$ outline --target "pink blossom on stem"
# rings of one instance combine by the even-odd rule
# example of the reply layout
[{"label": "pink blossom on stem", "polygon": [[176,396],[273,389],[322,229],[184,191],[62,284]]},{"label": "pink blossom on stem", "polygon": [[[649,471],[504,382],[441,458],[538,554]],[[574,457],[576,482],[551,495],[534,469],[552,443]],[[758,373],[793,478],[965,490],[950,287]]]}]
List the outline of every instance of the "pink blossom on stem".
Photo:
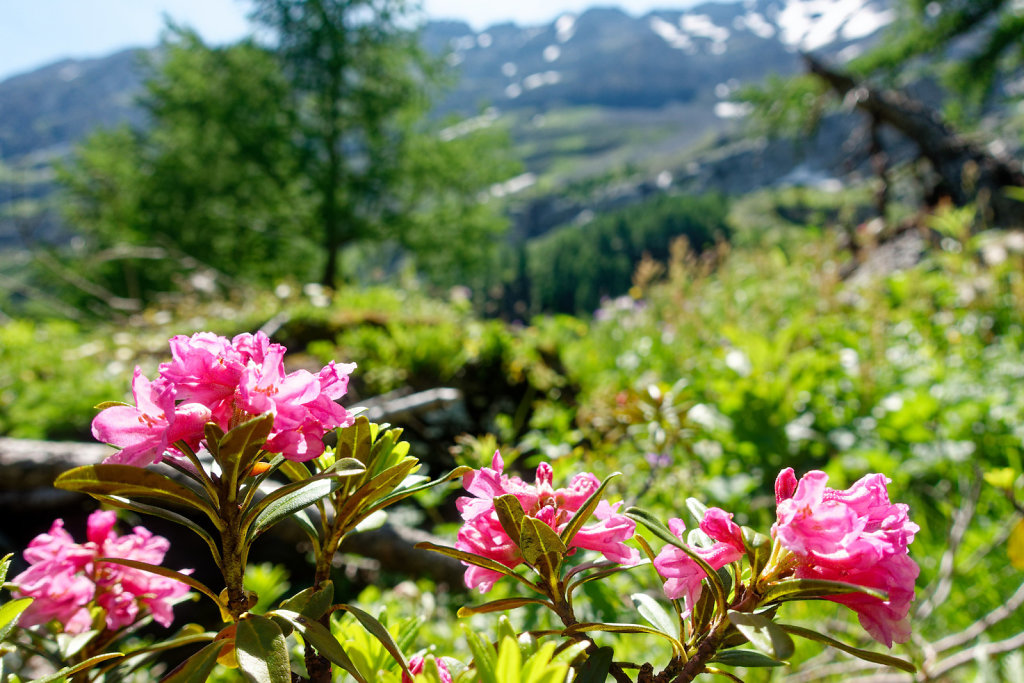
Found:
[{"label": "pink blossom on stem", "polygon": [[[601,486],[594,474],[584,473],[575,475],[567,487],[553,489],[553,473],[549,463],[540,463],[532,485],[517,477],[503,474],[504,462],[496,451],[491,466],[468,472],[463,479],[463,487],[474,496],[461,496],[455,503],[465,523],[458,533],[456,548],[492,559],[510,568],[516,567],[524,561],[520,550],[500,525],[494,506],[494,497],[511,494],[517,498],[526,515],[542,521],[559,534],[589,497]],[[635,522],[618,513],[619,503],[611,505],[601,500],[591,518],[597,522],[582,527],[569,543],[570,553],[577,547],[602,552],[608,560],[625,564],[634,564],[639,561],[639,553],[624,544],[635,532]],[[487,593],[501,573],[467,564],[465,580],[467,586]]]},{"label": "pink blossom on stem", "polygon": [[102,411],[92,422],[92,434],[98,440],[122,449],[107,459],[108,463],[144,466],[158,462],[173,448],[172,443],[182,439],[196,448],[203,434],[204,424],[212,417],[209,408],[197,403],[175,404],[175,387],[160,381],[150,382],[136,367],[132,384],[135,406],[112,406]]},{"label": "pink blossom on stem", "polygon": [[[700,598],[703,580],[707,575],[703,568],[685,551],[675,546],[669,545],[662,549],[653,562],[660,575],[666,578],[664,589],[666,596],[671,599],[683,599],[685,616],[690,614]],[[745,553],[741,530],[732,520],[732,515],[718,508],[709,508],[700,525],[701,530],[708,534],[715,542],[710,548],[701,548],[687,545],[702,559],[716,570],[739,560]],[[669,521],[669,530],[685,543],[685,523],[680,519],[674,518]]]},{"label": "pink blossom on stem", "polygon": [[204,436],[204,423],[212,421],[226,431],[248,418],[268,413],[274,414],[274,424],[264,449],[301,462],[321,455],[326,431],[353,423],[352,414],[335,402],[347,392],[349,376],[356,364],[328,364],[315,375],[304,370],[286,374],[283,360],[285,347],[271,342],[264,333],[238,335],[232,340],[205,331],[190,336],[178,335],[169,340],[173,360],[161,364],[158,378],[150,383],[137,369],[133,384],[136,406],[116,406],[102,411],[92,423],[96,438],[123,449],[105,462],[143,466],[160,461],[164,455],[175,455],[174,442],[184,440],[195,450]]},{"label": "pink blossom on stem", "polygon": [[[415,676],[423,672],[425,664],[425,658],[421,655],[414,655],[410,660],[408,665],[410,673]],[[452,683],[452,678],[449,670],[443,659],[437,658],[435,660],[440,677],[441,683]],[[402,679],[402,683],[413,683],[413,678],[403,672]]]},{"label": "pink blossom on stem", "polygon": [[65,633],[81,633],[91,628],[94,621],[89,607],[101,608],[106,629],[114,631],[130,625],[148,612],[158,624],[169,626],[173,620],[172,605],[189,592],[187,585],[173,579],[112,563],[97,561],[105,557],[123,558],[160,565],[169,546],[167,540],[153,534],[143,527],[135,527],[130,535],[119,536],[112,530],[117,517],[113,511],[98,511],[89,516],[87,527],[87,542],[79,545],[63,528],[63,520],[55,520],[49,532],[36,536],[22,555],[31,566],[11,581],[18,595],[35,599],[22,615],[19,623],[26,628],[58,620]]},{"label": "pink blossom on stem", "polygon": [[891,647],[893,642],[905,642],[910,636],[908,613],[919,568],[908,554],[908,547],[920,527],[909,520],[908,505],[890,503],[887,488],[888,479],[882,474],[869,474],[844,491],[826,487],[827,475],[819,471],[808,472],[793,488],[794,474],[788,467],[779,476],[775,489],[786,494],[778,497],[777,520],[772,530],[774,538],[795,556],[797,564],[794,573],[797,577],[833,580],[887,591],[888,601],[862,594],[844,594],[827,598],[846,605],[857,612],[862,625],[874,639]]}]

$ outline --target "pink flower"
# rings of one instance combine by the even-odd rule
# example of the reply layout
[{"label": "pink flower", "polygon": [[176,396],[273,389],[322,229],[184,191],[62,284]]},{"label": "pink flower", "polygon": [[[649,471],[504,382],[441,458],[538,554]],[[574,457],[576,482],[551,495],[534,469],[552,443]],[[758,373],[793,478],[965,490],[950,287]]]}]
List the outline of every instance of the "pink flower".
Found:
[{"label": "pink flower", "polygon": [[354,364],[336,366],[333,362],[315,375],[303,369],[286,375],[283,362],[284,346],[271,344],[260,363],[251,359],[240,377],[238,404],[243,411],[253,415],[271,412],[275,415],[274,426],[265,446],[267,452],[278,452],[293,460],[305,461],[318,456],[324,451],[323,436],[329,429],[352,424],[354,418],[342,407],[333,401],[346,393],[349,373],[355,368]]},{"label": "pink flower", "polygon": [[[574,476],[566,488],[553,489],[553,471],[548,463],[541,463],[537,468],[534,484],[529,484],[514,476],[510,478],[503,473],[504,462],[496,451],[491,465],[464,475],[463,486],[474,497],[462,496],[455,502],[465,523],[458,533],[456,548],[492,559],[510,568],[514,568],[524,561],[520,550],[502,528],[494,507],[494,498],[506,494],[515,495],[527,516],[541,520],[559,534],[588,498],[601,486],[594,474],[584,473]],[[621,503],[611,505],[601,500],[592,516],[596,523],[582,527],[569,544],[570,554],[576,547],[602,552],[608,560],[625,564],[635,564],[639,559],[639,553],[624,544],[635,532],[635,523],[617,512]],[[465,580],[467,586],[487,593],[501,574],[495,571],[467,565]]]},{"label": "pink flower", "polygon": [[213,421],[225,431],[247,418],[272,412],[275,420],[264,450],[303,462],[321,454],[324,448],[322,440],[326,431],[351,424],[354,418],[337,402],[347,391],[349,376],[356,364],[337,365],[332,362],[315,375],[303,369],[286,375],[283,360],[285,347],[271,342],[264,333],[237,335],[233,341],[206,331],[189,336],[179,335],[169,341],[173,360],[161,364],[158,378],[151,383],[137,370],[132,386],[137,406],[116,406],[102,411],[93,422],[94,437],[123,449],[105,462],[143,466],[160,461],[164,455],[175,455],[174,442],[184,440],[195,450],[203,439],[205,422]]},{"label": "pink flower", "polygon": [[[415,676],[423,672],[425,663],[425,658],[421,655],[414,655],[409,662],[409,672]],[[439,658],[435,660],[440,677],[441,683],[452,683],[452,678],[447,666],[443,660]],[[413,683],[413,678],[403,672],[402,679],[402,683]]]},{"label": "pink flower", "polygon": [[19,595],[36,599],[21,616],[20,624],[25,627],[59,621],[65,633],[80,633],[91,628],[93,622],[90,606],[102,609],[106,629],[114,631],[130,625],[147,612],[160,624],[168,627],[173,620],[172,605],[189,592],[187,585],[173,579],[107,562],[97,562],[102,557],[122,558],[160,565],[169,546],[166,539],[154,535],[143,527],[136,527],[130,535],[118,536],[112,531],[117,515],[109,511],[96,511],[88,517],[87,543],[78,545],[63,528],[63,520],[55,520],[49,532],[36,537],[22,555],[31,566],[11,581]]},{"label": "pink flower", "polygon": [[794,487],[795,477],[792,469],[787,468],[780,474],[776,484],[778,521],[773,526],[773,536],[797,558],[796,577],[834,580],[886,591],[889,597],[887,601],[861,594],[836,595],[827,599],[846,605],[857,612],[862,625],[873,638],[891,647],[893,642],[905,642],[910,636],[908,615],[919,567],[908,555],[908,547],[920,527],[909,520],[908,505],[890,503],[887,490],[888,479],[880,474],[867,475],[844,491],[827,488],[827,474],[819,471],[808,472]]},{"label": "pink flower", "polygon": [[175,441],[184,440],[193,448],[197,447],[203,434],[204,426],[211,416],[209,408],[197,403],[175,404],[175,387],[159,381],[151,382],[136,367],[133,379],[132,386],[136,406],[112,406],[102,411],[93,421],[92,434],[98,440],[122,449],[104,462],[144,466],[158,462],[168,453]]},{"label": "pink flower", "polygon": [[[691,613],[702,593],[702,581],[707,575],[698,563],[682,549],[669,545],[662,549],[653,562],[660,575],[666,578],[664,589],[666,596],[671,599],[683,598],[685,615]],[[739,560],[746,553],[741,530],[732,520],[732,514],[717,508],[709,508],[699,527],[716,542],[709,548],[691,547],[695,553],[716,570]],[[685,525],[682,520],[675,518],[669,521],[669,530],[681,540],[685,541]]]}]

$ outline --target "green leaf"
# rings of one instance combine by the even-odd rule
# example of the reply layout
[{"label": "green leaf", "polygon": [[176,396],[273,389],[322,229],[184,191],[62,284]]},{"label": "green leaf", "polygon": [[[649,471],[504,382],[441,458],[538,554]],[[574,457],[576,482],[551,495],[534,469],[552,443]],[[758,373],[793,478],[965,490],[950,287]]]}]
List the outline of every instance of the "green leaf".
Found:
[{"label": "green leaf", "polygon": [[393,498],[388,495],[411,473],[419,467],[419,461],[414,458],[409,458],[403,462],[380,473],[361,485],[347,499],[343,507],[337,514],[338,519],[344,520],[347,527],[353,526],[377,510],[387,506]]},{"label": "green leaf", "polygon": [[411,674],[408,670],[408,665],[404,655],[385,626],[370,614],[352,605],[342,604],[339,608],[352,614],[367,631],[378,640],[385,649],[399,664],[404,672]]},{"label": "green leaf", "polygon": [[33,598],[20,598],[8,602],[0,606],[0,642],[2,642],[13,629],[21,613],[33,602]]},{"label": "green leaf", "polygon": [[703,521],[708,509],[707,506],[696,498],[690,497],[686,499],[685,503],[688,510],[695,519],[698,525]]},{"label": "green leaf", "polygon": [[612,633],[639,633],[655,635],[669,641],[673,648],[674,652],[678,655],[684,652],[684,646],[677,638],[670,633],[666,633],[651,627],[637,624],[615,623],[601,623],[586,622],[571,625],[562,632],[563,636],[570,636],[582,632],[596,631]]},{"label": "green leaf", "polygon": [[518,499],[512,494],[504,494],[493,499],[494,507],[498,520],[506,534],[518,547],[521,543],[522,527],[525,513]]},{"label": "green leaf", "polygon": [[867,587],[836,581],[816,579],[788,579],[769,584],[763,595],[762,603],[778,602],[790,600],[819,598],[828,596],[853,593],[859,593],[878,598],[884,601],[888,599],[888,594],[884,591]]},{"label": "green leaf", "polygon": [[125,655],[125,659],[147,655],[168,650],[187,645],[211,642],[217,634],[213,632],[204,631],[198,624],[186,624],[176,634],[167,639],[158,641],[152,645],[131,651]]},{"label": "green leaf", "polygon": [[604,683],[608,678],[611,665],[613,660],[614,652],[611,647],[599,647],[590,655],[585,663],[581,666],[579,671],[574,679],[573,683]]},{"label": "green leaf", "polygon": [[792,640],[787,633],[766,616],[759,614],[746,613],[731,610],[727,613],[729,620],[750,642],[759,651],[781,661],[789,659],[793,655],[795,647]]},{"label": "green leaf", "polygon": [[670,636],[679,638],[679,625],[659,603],[649,595],[641,593],[637,593],[630,596],[634,605],[642,617],[657,629]]},{"label": "green leaf", "polygon": [[682,550],[704,570],[710,586],[714,594],[716,603],[723,612],[727,604],[727,595],[724,584],[715,570],[699,555],[693,549],[678,538],[661,522],[649,512],[637,507],[630,507],[623,512],[625,516],[643,525],[662,540]]},{"label": "green leaf", "polygon": [[350,674],[359,683],[368,683],[345,651],[343,647],[329,630],[317,621],[288,610],[275,610],[270,616],[280,616],[293,624],[305,640],[321,655]]},{"label": "green leaf", "polygon": [[76,655],[101,632],[97,629],[91,629],[83,632],[74,634],[64,633],[60,633],[55,636],[57,646],[57,650],[62,660],[69,660]]},{"label": "green leaf", "polygon": [[244,422],[227,432],[219,441],[216,457],[218,463],[221,467],[223,479],[227,482],[228,490],[235,491],[240,475],[244,477],[262,454],[262,449],[273,427],[274,414],[269,412]]},{"label": "green leaf", "polygon": [[457,614],[459,618],[464,618],[476,614],[488,613],[509,610],[526,605],[533,604],[542,605],[547,607],[553,609],[553,604],[546,600],[534,598],[522,598],[516,597],[496,600],[474,606],[464,606],[460,607]]},{"label": "green leaf", "polygon": [[507,637],[502,639],[499,648],[496,667],[496,678],[502,683],[521,683],[522,658],[519,646],[517,641]]},{"label": "green leaf", "polygon": [[134,407],[130,404],[124,402],[118,401],[104,401],[92,407],[96,410],[101,411],[108,409],[106,408],[123,406]]},{"label": "green leaf", "polygon": [[135,466],[112,464],[108,465],[100,464],[74,468],[58,476],[53,485],[61,489],[86,493],[91,495],[112,496],[121,496],[128,499],[146,499],[155,500],[172,505],[201,511],[216,524],[220,523],[218,515],[211,505],[190,488],[180,484],[161,474]]},{"label": "green leaf", "polygon": [[564,664],[568,666],[573,664],[576,659],[585,652],[589,645],[588,641],[581,641],[570,644],[559,651],[553,656],[551,660],[553,664]]},{"label": "green leaf", "polygon": [[779,623],[777,627],[790,634],[823,643],[864,660],[900,669],[912,674],[917,672],[916,666],[911,663],[893,656],[857,648],[851,646],[812,630],[796,626]]},{"label": "green leaf", "polygon": [[205,683],[216,666],[218,656],[225,643],[221,641],[215,641],[204,647],[182,663],[161,680],[161,683]]},{"label": "green leaf", "polygon": [[120,496],[93,495],[101,502],[113,507],[130,510],[158,517],[184,526],[200,537],[210,550],[216,564],[220,567],[221,559],[218,544],[208,532],[190,519],[175,512],[159,507],[133,501]]},{"label": "green leaf", "polygon": [[496,671],[497,663],[497,657],[491,644],[483,641],[479,634],[466,624],[462,624],[461,626],[473,655],[475,667],[482,683],[505,683],[498,680]]},{"label": "green leaf", "polygon": [[476,566],[491,570],[513,578],[530,588],[536,590],[535,586],[528,580],[511,569],[496,561],[486,557],[429,542],[421,542],[416,544],[414,548],[430,550]]},{"label": "green leaf", "polygon": [[[359,475],[364,471],[360,469],[347,469],[341,471],[327,472],[305,478],[299,481],[284,485],[270,492],[261,500],[247,507],[241,523],[241,529],[249,529],[255,519],[261,515],[265,509],[275,504],[278,500],[290,496],[297,491],[300,491],[316,482],[331,481],[331,492],[343,485],[340,478]],[[325,485],[321,485],[319,490],[323,490]],[[307,504],[312,504],[316,499]]]},{"label": "green leaf", "polygon": [[245,675],[247,679],[256,683],[290,683],[291,677],[289,654],[285,638],[280,628],[268,618],[253,614],[247,614],[238,622],[235,641],[236,652],[239,668]]},{"label": "green leaf", "polygon": [[102,557],[96,561],[117,564],[152,573],[181,582],[193,588],[213,600],[223,612],[227,613],[227,607],[211,589],[192,577],[162,566],[154,565],[124,558]]},{"label": "green leaf", "polygon": [[10,553],[0,558],[0,586],[6,581],[6,576],[14,553]]},{"label": "green leaf", "polygon": [[94,656],[82,662],[75,665],[63,668],[53,673],[38,679],[34,679],[29,683],[62,683],[75,674],[92,668],[104,662],[124,657],[123,653],[107,653]]},{"label": "green leaf", "polygon": [[317,620],[326,613],[333,603],[334,593],[333,581],[327,580],[322,583],[319,589],[314,590],[313,586],[303,590],[281,603],[281,609],[292,611],[311,619]]},{"label": "green leaf", "polygon": [[[249,514],[244,520],[242,528],[249,538],[254,539],[275,524],[291,516],[332,493],[342,486],[342,482],[334,477],[327,479],[311,479],[299,484],[288,485],[298,487],[283,495],[274,497],[268,496],[261,503],[269,501],[266,505],[258,505],[259,511],[253,519]],[[250,517],[252,522],[245,523]]]},{"label": "green leaf", "polygon": [[771,538],[748,527],[741,527],[741,531],[746,549],[751,565],[751,575],[755,577],[759,576],[761,572],[766,565],[770,558],[772,542]]},{"label": "green leaf", "polygon": [[612,479],[620,475],[622,473],[614,472],[606,477],[602,482],[599,487],[580,507],[560,534],[560,537],[564,545],[569,546],[575,536],[593,513],[600,502],[602,495]]},{"label": "green leaf", "polygon": [[785,663],[768,656],[757,651],[730,649],[718,653],[709,661],[731,666],[756,668],[757,667],[775,667],[784,666]]},{"label": "green leaf", "polygon": [[392,504],[420,492],[434,487],[452,480],[461,476],[473,468],[465,466],[459,466],[440,478],[406,488],[402,487],[385,497],[381,499],[375,504],[375,508],[378,509]]},{"label": "green leaf", "polygon": [[306,480],[312,476],[308,468],[305,464],[285,459],[280,465],[279,469],[291,482],[298,482]]},{"label": "green leaf", "polygon": [[644,560],[635,564],[627,566],[614,564],[611,566],[573,580],[567,587],[566,592],[570,595],[578,588],[593,581],[602,579],[617,573],[629,571],[638,567],[650,565],[650,560]]},{"label": "green leaf", "polygon": [[538,570],[541,575],[547,577],[557,577],[559,568],[565,556],[567,549],[558,534],[545,523],[535,518],[527,517],[523,521],[520,548],[526,562]]}]

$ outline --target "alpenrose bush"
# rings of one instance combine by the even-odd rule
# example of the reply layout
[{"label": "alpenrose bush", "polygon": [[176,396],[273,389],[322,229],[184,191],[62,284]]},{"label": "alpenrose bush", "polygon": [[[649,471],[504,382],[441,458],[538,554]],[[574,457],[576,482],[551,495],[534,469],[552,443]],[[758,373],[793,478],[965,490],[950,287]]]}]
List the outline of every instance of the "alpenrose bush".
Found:
[{"label": "alpenrose bush", "polygon": [[[57,487],[86,493],[109,507],[158,516],[187,528],[203,542],[221,573],[223,590],[160,565],[167,544],[139,527],[126,537],[113,534],[114,511],[93,513],[86,544],[76,544],[58,521],[24,552],[31,567],[13,580],[18,599],[0,608],[0,636],[59,660],[57,676],[100,682],[128,674],[146,654],[179,646],[201,646],[164,677],[167,682],[205,680],[219,665],[237,668],[246,680],[270,683],[332,682],[336,666],[358,683],[521,683],[562,683],[567,680],[682,683],[708,673],[738,680],[727,668],[780,666],[794,654],[793,634],[820,642],[873,662],[914,671],[912,664],[879,652],[860,650],[814,630],[780,621],[783,602],[828,599],[852,608],[871,637],[888,646],[909,638],[908,613],[918,569],[907,553],[916,532],[905,505],[890,503],[884,475],[868,475],[843,492],[826,487],[825,473],[783,471],[776,482],[777,520],[767,535],[736,524],[729,513],[689,498],[685,505],[700,527],[687,533],[681,518],[664,523],[643,509],[605,500],[612,478],[581,472],[557,488],[551,464],[540,463],[532,483],[507,473],[500,454],[478,471],[462,466],[433,481],[414,475],[420,465],[397,429],[372,424],[338,405],[354,365],[329,364],[317,373],[284,371],[284,348],[260,333],[227,339],[207,332],[171,338],[171,357],[151,382],[137,370],[131,386],[136,404],[104,404],[94,423],[94,435],[120,449],[103,463],[71,470],[57,477]],[[550,610],[560,629],[518,635],[505,618],[499,619],[497,644],[465,628],[471,660],[421,653],[407,659],[408,633],[395,636],[366,609],[336,602],[330,573],[339,544],[362,523],[418,491],[460,477],[467,494],[455,502],[463,521],[453,548],[432,542],[419,545],[463,562],[466,586],[486,594],[498,580],[513,579],[528,593],[460,608],[459,616],[529,607]],[[256,539],[282,520],[294,520],[306,534],[314,556],[311,585],[264,614],[253,612],[259,597],[244,585],[249,552]],[[615,623],[580,621],[575,593],[584,584],[629,571],[636,581],[643,566],[655,573],[658,585],[640,587]],[[190,589],[216,603],[223,622],[212,629],[187,624],[175,634],[142,647],[101,635],[131,632],[149,618],[166,627],[173,617],[169,606]],[[612,647],[598,643],[602,632],[661,638],[671,646],[671,656],[659,662],[619,662]],[[338,638],[339,613],[347,613],[371,638]],[[46,639],[62,632],[77,637],[49,647]],[[657,553],[641,528],[665,544]],[[337,446],[326,447],[323,438],[333,430]],[[648,624],[635,623],[634,608]]]},{"label": "alpenrose bush", "polygon": [[63,527],[63,520],[56,519],[47,533],[40,534],[30,542],[23,555],[30,567],[10,580],[15,597],[28,597],[34,600],[21,615],[18,623],[24,627],[44,625],[55,619],[64,633],[77,634],[96,628],[114,633],[149,615],[158,623],[166,627],[173,621],[172,606],[191,591],[189,587],[180,581],[101,560],[101,558],[120,558],[160,565],[170,545],[166,539],[138,526],[129,534],[119,536],[113,530],[117,514],[111,511],[96,511],[89,516],[87,524],[87,542],[79,545]]}]

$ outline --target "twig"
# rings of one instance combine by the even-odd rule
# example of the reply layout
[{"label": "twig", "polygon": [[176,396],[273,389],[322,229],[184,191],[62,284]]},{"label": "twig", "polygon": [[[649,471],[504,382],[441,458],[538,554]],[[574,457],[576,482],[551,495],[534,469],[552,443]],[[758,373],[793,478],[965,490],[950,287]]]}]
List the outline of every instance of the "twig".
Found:
[{"label": "twig", "polygon": [[938,679],[959,666],[970,663],[981,657],[989,657],[1006,652],[1009,652],[1024,646],[1024,631],[1010,638],[992,643],[982,643],[943,660],[932,670],[927,672],[930,680]]},{"label": "twig", "polygon": [[[935,586],[928,599],[922,602],[916,612],[915,620],[922,621],[927,618],[937,606],[945,601],[952,589],[954,572],[955,556],[972,519],[981,489],[979,476],[975,481],[968,497],[955,515],[954,523],[949,535],[949,542],[941,560]],[[961,491],[965,486],[961,480]]]},{"label": "twig", "polygon": [[960,633],[950,635],[932,644],[932,646],[937,653],[961,646],[980,636],[990,627],[1008,617],[1019,607],[1024,603],[1024,582],[1008,600]]}]

